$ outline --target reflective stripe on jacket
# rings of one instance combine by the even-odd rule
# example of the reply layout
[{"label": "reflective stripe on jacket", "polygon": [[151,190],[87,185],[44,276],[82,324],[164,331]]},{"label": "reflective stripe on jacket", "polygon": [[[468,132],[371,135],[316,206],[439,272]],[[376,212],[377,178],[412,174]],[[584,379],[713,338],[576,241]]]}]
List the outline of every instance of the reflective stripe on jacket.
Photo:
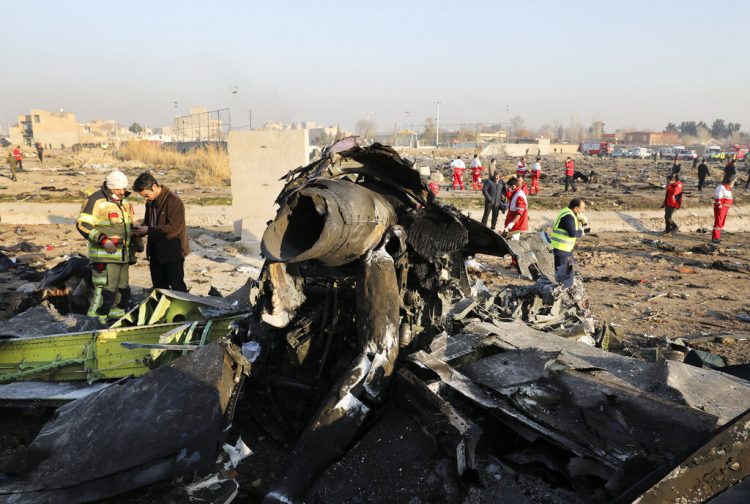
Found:
[{"label": "reflective stripe on jacket", "polygon": [[572,215],[575,222],[576,230],[578,230],[579,225],[578,220],[574,213],[571,209],[566,207],[558,215],[554,224],[551,237],[551,244],[554,249],[560,250],[566,252],[572,252],[576,242],[576,236],[570,236],[567,231],[559,227],[561,220],[568,215]]},{"label": "reflective stripe on jacket", "polygon": [[[134,216],[133,206],[125,199],[129,193],[126,193],[121,201],[115,201],[112,197],[111,192],[103,185],[101,189],[89,196],[82,206],[81,211],[76,222],[77,229],[89,242],[88,250],[89,258],[92,262],[109,263],[127,263],[129,259],[129,251],[131,240],[131,232]],[[111,239],[118,249],[113,253],[108,253],[102,245],[104,238]]]}]

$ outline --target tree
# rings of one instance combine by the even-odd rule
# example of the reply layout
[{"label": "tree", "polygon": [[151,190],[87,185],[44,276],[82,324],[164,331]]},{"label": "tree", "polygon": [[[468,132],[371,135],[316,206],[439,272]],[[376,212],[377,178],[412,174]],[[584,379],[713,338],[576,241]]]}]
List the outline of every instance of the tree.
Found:
[{"label": "tree", "polygon": [[376,130],[376,124],[372,121],[368,119],[360,119],[355,125],[355,130],[357,133],[359,135],[366,138],[371,138],[375,134]]},{"label": "tree", "polygon": [[525,131],[525,121],[519,114],[510,119],[510,123],[512,128],[512,130],[516,137],[520,136],[520,132]]},{"label": "tree", "polygon": [[668,123],[664,131],[666,133],[679,133],[679,131],[676,125],[675,124],[670,122],[671,123]]},{"label": "tree", "polygon": [[728,132],[724,119],[715,119],[710,128],[711,133],[714,138],[724,138],[728,136]]},{"label": "tree", "polygon": [[697,125],[695,121],[684,121],[680,123],[678,128],[681,136],[697,136]]},{"label": "tree", "polygon": [[135,122],[133,123],[132,123],[128,129],[131,132],[137,135],[141,133],[144,129],[139,123]]},{"label": "tree", "polygon": [[432,144],[435,140],[436,130],[436,126],[434,118],[429,117],[424,122],[425,126],[425,130],[420,136],[420,142],[427,144]]}]

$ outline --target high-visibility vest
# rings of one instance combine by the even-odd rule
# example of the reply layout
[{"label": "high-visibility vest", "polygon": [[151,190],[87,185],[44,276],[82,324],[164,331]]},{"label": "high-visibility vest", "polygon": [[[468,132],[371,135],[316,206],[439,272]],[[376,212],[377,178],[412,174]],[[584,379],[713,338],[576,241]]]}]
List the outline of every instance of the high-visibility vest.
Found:
[{"label": "high-visibility vest", "polygon": [[550,240],[553,248],[559,250],[566,252],[571,252],[575,246],[576,240],[576,236],[570,237],[565,229],[558,228],[563,217],[569,215],[573,216],[577,232],[578,228],[578,220],[574,213],[571,209],[566,207],[558,215],[554,224]]}]

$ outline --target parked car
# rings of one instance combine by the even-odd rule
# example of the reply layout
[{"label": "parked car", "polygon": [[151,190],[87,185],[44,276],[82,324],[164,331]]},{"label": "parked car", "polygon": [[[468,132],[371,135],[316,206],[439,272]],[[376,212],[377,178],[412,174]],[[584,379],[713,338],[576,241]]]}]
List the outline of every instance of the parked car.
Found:
[{"label": "parked car", "polygon": [[630,149],[630,157],[633,158],[644,159],[650,157],[651,153],[650,153],[649,149],[642,147],[634,147]]},{"label": "parked car", "polygon": [[614,158],[624,158],[629,157],[630,152],[628,148],[627,147],[623,147],[617,146],[619,147],[615,147],[611,155]]},{"label": "parked car", "polygon": [[676,150],[672,147],[664,147],[659,150],[659,154],[661,158],[666,159],[673,159],[676,154]]},{"label": "parked car", "polygon": [[696,158],[697,158],[697,153],[696,155],[695,151],[684,149],[680,149],[682,150],[677,151],[676,155],[678,160],[692,160]]}]

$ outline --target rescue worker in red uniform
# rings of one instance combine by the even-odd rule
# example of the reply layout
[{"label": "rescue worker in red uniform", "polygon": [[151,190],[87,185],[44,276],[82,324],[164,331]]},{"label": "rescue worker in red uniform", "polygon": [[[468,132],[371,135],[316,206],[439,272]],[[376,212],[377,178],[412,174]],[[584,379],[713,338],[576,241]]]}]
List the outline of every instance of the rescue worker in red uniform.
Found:
[{"label": "rescue worker in red uniform", "polygon": [[573,192],[576,192],[576,188],[574,178],[575,168],[575,164],[573,160],[568,156],[564,164],[565,170],[565,192],[567,192],[570,184]]},{"label": "rescue worker in red uniform", "polygon": [[20,146],[16,146],[16,147],[12,152],[13,157],[16,163],[16,166],[17,170],[23,170],[23,158],[22,153],[20,149]]},{"label": "rescue worker in red uniform", "polygon": [[476,154],[475,154],[471,162],[470,169],[471,167],[472,186],[472,190],[479,191],[477,190],[482,190],[482,178],[483,166],[481,161]]},{"label": "rescue worker in red uniform", "polygon": [[665,234],[669,234],[680,229],[673,220],[673,213],[681,207],[683,192],[683,184],[680,180],[679,174],[672,175],[672,181],[667,185],[665,199],[662,206],[665,210]]},{"label": "rescue worker in red uniform", "polygon": [[526,177],[527,173],[527,171],[526,162],[524,157],[521,157],[518,163],[517,162],[516,177],[518,178],[522,178]]},{"label": "rescue worker in red uniform", "polygon": [[456,190],[460,187],[461,191],[465,189],[463,179],[464,171],[466,167],[465,164],[461,158],[461,156],[457,156],[457,157],[451,164],[453,171],[453,189]]},{"label": "rescue worker in red uniform", "polygon": [[532,165],[531,170],[531,186],[528,195],[534,195],[539,193],[539,182],[541,174],[541,158],[537,157]]},{"label": "rescue worker in red uniform", "polygon": [[519,182],[516,178],[510,178],[506,184],[510,195],[509,200],[508,212],[506,216],[503,232],[504,235],[511,235],[511,239],[520,240],[520,233],[528,230],[528,206],[526,194],[520,187]]},{"label": "rescue worker in red uniform", "polygon": [[712,237],[712,243],[717,244],[721,243],[721,235],[729,208],[733,205],[733,200],[732,189],[735,183],[735,178],[730,176],[724,178],[723,182],[716,187],[714,195],[714,223]]}]

